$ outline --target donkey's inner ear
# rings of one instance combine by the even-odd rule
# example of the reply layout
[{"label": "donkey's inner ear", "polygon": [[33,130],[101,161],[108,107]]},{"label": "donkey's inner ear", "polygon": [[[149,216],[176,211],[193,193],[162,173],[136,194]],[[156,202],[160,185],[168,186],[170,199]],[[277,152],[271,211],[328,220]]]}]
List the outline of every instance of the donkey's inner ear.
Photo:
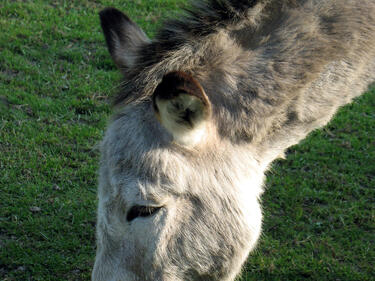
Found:
[{"label": "donkey's inner ear", "polygon": [[147,36],[140,27],[139,27],[124,14],[115,8],[107,8],[99,13],[102,28],[107,43],[108,49],[116,65],[121,69],[131,68],[134,64],[136,59],[137,53],[140,47],[150,42]]},{"label": "donkey's inner ear", "polygon": [[175,142],[185,145],[191,146],[201,142],[207,131],[207,126],[211,113],[211,106],[207,96],[199,82],[190,75],[183,72],[171,72],[163,77],[162,81],[157,87],[153,95],[153,103],[156,115],[161,123],[173,137]]}]

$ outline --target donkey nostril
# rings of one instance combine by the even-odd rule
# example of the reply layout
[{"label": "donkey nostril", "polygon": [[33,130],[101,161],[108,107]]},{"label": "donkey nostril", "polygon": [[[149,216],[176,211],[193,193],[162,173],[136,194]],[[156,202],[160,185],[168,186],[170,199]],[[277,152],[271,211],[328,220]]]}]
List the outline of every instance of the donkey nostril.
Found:
[{"label": "donkey nostril", "polygon": [[135,205],[128,211],[127,216],[127,221],[130,222],[136,218],[139,217],[147,217],[152,215],[159,211],[161,208],[162,207],[145,206]]}]

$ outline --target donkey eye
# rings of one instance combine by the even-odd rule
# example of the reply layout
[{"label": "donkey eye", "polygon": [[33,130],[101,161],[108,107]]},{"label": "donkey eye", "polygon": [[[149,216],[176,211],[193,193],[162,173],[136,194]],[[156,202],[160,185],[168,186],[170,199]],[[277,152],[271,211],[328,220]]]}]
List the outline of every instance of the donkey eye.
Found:
[{"label": "donkey eye", "polygon": [[146,206],[135,205],[128,211],[127,216],[126,218],[128,222],[130,222],[136,218],[139,217],[147,217],[152,215],[158,212],[161,208],[162,207],[158,207]]}]

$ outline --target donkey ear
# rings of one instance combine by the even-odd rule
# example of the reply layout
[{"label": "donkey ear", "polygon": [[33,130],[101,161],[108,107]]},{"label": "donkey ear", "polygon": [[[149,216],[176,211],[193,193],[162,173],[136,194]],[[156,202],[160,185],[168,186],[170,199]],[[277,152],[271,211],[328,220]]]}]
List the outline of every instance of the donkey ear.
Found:
[{"label": "donkey ear", "polygon": [[115,8],[107,8],[99,13],[102,28],[108,48],[113,60],[120,69],[132,67],[134,65],[139,48],[144,45],[150,42],[147,36],[140,27],[139,27],[124,14]]},{"label": "donkey ear", "polygon": [[211,105],[201,85],[191,76],[183,72],[171,72],[163,77],[162,81],[157,87],[153,95],[153,103],[156,115],[161,123],[173,137],[175,142],[185,145],[191,146],[196,144],[202,140],[206,133],[207,127],[207,122],[211,115]]}]

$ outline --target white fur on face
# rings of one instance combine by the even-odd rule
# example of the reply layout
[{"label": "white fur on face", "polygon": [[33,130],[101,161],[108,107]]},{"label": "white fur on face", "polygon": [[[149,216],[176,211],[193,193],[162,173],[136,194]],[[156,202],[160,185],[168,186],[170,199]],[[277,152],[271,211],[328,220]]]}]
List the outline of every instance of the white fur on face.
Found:
[{"label": "white fur on face", "polygon": [[[250,250],[254,248],[260,234],[262,216],[259,201],[262,190],[263,173],[258,162],[248,153],[249,147],[235,146],[225,142],[216,149],[210,142],[206,148],[207,155],[190,160],[178,151],[172,151],[157,144],[161,139],[150,139],[149,134],[153,132],[152,128],[141,127],[139,122],[154,120],[154,114],[148,110],[148,106],[138,106],[138,108],[128,108],[122,117],[114,121],[109,128],[102,146],[102,160],[99,193],[98,228],[98,246],[97,259],[92,280],[158,280],[153,273],[168,281],[187,280],[183,273],[192,265],[184,261],[184,256],[190,257],[196,264],[193,269],[203,273],[208,265],[202,253],[225,251],[223,258],[229,267],[225,269],[226,277],[219,280],[232,280],[240,269]],[[147,217],[139,217],[130,222],[126,221],[126,213],[133,205],[149,205],[164,207],[154,215]],[[200,206],[197,210],[190,198],[195,197],[201,200]],[[179,240],[186,241],[180,245],[173,246]],[[143,116],[140,120],[134,116]],[[148,180],[143,177],[150,174]],[[221,242],[225,236],[225,243]]]}]

